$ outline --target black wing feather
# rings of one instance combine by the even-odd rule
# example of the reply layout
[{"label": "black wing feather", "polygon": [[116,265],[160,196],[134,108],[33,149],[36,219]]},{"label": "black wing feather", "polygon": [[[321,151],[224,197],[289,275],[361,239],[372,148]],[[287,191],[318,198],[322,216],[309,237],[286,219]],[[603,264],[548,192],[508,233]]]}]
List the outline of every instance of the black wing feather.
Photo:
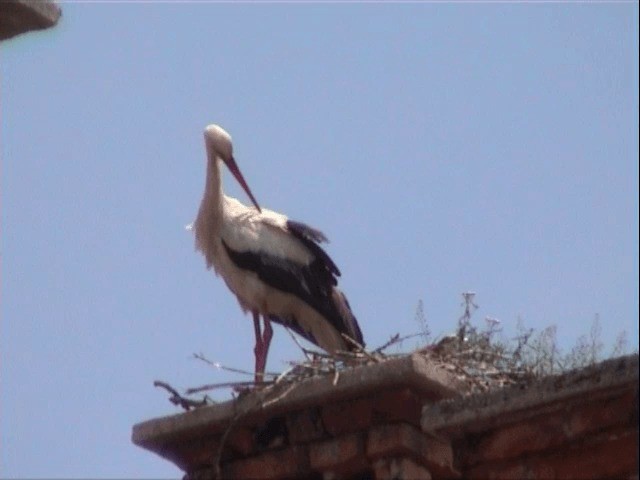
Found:
[{"label": "black wing feather", "polygon": [[[297,238],[314,254],[314,260],[308,265],[301,265],[273,255],[248,251],[235,251],[222,239],[223,245],[232,262],[239,268],[255,272],[263,282],[281,291],[295,295],[326,318],[337,331],[353,337],[357,342],[362,343],[362,336],[356,320],[349,308],[343,295],[334,288],[337,283],[336,276],[340,275],[340,271],[328,255],[316,242],[326,241],[326,237],[319,231],[299,222],[287,221],[287,229]],[[285,325],[308,340],[317,345],[316,341],[310,333],[304,331],[294,319],[284,319],[274,316],[269,316],[272,321]],[[339,299],[334,298],[337,293],[341,295]]]},{"label": "black wing feather", "polygon": [[[250,251],[235,251],[222,239],[223,246],[233,263],[239,268],[252,271],[257,274],[260,280],[276,289],[296,296],[325,316],[331,321],[335,315],[329,301],[332,284],[326,282],[327,273],[319,269],[315,261],[307,266],[294,263],[272,255]],[[340,330],[339,325],[333,325]]]},{"label": "black wing feather", "polygon": [[[341,276],[341,272],[329,256],[319,245],[319,243],[328,242],[327,237],[320,231],[301,222],[291,220],[287,220],[286,225],[288,230],[306,246],[331,274],[337,277]],[[337,284],[335,278],[333,285]]]},{"label": "black wing feather", "polygon": [[295,319],[289,319],[282,317],[278,317],[274,315],[268,315],[271,322],[277,323],[286,327],[293,331],[315,345],[318,345],[318,343],[311,333],[304,330],[300,325]]}]

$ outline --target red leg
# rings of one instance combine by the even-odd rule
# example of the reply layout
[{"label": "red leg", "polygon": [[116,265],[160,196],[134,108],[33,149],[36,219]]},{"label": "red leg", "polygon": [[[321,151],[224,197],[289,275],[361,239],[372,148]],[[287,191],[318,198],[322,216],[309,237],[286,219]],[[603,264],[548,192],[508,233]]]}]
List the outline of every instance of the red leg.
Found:
[{"label": "red leg", "polygon": [[254,349],[255,359],[255,380],[256,384],[261,382],[263,378],[264,374],[265,363],[264,354],[264,346],[261,331],[259,318],[259,314],[256,312],[252,312],[253,316],[254,328],[256,341]]},{"label": "red leg", "polygon": [[263,316],[264,326],[264,330],[262,336],[262,347],[264,352],[263,367],[263,373],[266,366],[267,358],[271,340],[273,335],[273,332],[270,320],[269,320],[268,316]]},{"label": "red leg", "polygon": [[271,340],[273,335],[273,331],[270,320],[265,316],[263,316],[264,325],[264,329],[261,333],[260,322],[260,317],[257,312],[253,312],[254,330],[255,331],[256,343],[254,348],[255,360],[255,381],[257,385],[262,382],[264,378],[264,373],[266,366],[267,357]]}]

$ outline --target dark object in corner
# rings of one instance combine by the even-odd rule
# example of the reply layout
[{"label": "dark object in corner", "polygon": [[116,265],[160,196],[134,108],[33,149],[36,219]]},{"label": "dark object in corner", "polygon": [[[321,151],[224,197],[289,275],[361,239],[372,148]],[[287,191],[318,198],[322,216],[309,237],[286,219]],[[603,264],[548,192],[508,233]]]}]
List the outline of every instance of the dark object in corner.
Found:
[{"label": "dark object in corner", "polygon": [[0,3],[0,41],[8,39],[20,34],[35,30],[40,30],[52,27],[56,24],[61,15],[61,8],[53,2],[48,0],[2,0]]}]

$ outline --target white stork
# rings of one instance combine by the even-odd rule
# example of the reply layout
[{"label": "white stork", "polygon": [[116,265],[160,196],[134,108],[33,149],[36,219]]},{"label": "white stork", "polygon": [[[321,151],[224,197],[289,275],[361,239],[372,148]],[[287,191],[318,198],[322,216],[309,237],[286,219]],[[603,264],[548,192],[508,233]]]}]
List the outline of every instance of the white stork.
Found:
[{"label": "white stork", "polygon": [[[318,243],[327,241],[323,233],[302,223],[290,220],[284,215],[260,207],[243,177],[234,159],[231,136],[218,125],[208,125],[204,132],[207,160],[206,180],[203,198],[194,224],[196,249],[200,250],[205,258],[207,268],[213,268],[236,296],[243,311],[253,313],[256,342],[254,350],[256,383],[262,381],[272,332],[271,321],[284,325],[330,353],[353,349],[353,344],[343,339],[345,334],[358,344],[363,345],[363,338],[358,324],[343,293],[336,286],[340,270]],[[250,198],[255,208],[246,206],[222,192],[220,163],[226,165]],[[260,316],[265,324],[261,333]]]}]

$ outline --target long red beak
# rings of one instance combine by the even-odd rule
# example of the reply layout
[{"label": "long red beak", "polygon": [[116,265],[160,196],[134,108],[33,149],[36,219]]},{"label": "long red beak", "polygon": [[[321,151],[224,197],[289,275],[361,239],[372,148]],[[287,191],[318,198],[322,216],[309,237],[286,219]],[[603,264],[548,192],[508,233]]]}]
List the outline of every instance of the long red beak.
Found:
[{"label": "long red beak", "polygon": [[258,211],[261,213],[261,209],[244,178],[233,157],[230,157],[225,163],[231,172],[244,190],[247,194]]}]

